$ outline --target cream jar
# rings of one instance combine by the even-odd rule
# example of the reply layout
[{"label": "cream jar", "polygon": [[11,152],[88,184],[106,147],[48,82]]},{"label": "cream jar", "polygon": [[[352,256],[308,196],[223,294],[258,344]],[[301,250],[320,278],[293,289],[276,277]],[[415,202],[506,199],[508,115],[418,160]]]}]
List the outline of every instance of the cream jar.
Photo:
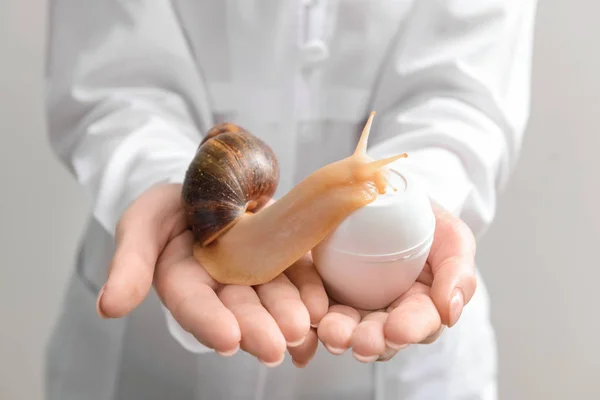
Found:
[{"label": "cream jar", "polygon": [[340,303],[364,310],[376,310],[385,308],[409,289],[415,282],[422,271],[429,254],[435,232],[435,217],[430,200],[424,188],[415,177],[396,169],[390,169],[390,182],[396,191],[389,189],[373,202],[349,215],[331,234],[312,250],[313,260],[331,298]]}]

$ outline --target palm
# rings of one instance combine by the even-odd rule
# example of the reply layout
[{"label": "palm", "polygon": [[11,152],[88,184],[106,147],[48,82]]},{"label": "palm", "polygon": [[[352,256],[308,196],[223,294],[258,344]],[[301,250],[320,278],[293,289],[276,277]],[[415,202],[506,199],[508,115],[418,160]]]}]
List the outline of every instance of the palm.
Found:
[{"label": "palm", "polygon": [[319,277],[311,263],[304,258],[269,283],[255,287],[218,284],[192,256],[193,237],[187,229],[179,200],[181,185],[159,185],[144,193],[124,214],[117,230],[117,247],[103,295],[99,296],[98,311],[103,316],[117,317],[127,314],[141,302],[153,284],[163,303],[183,329],[191,333],[199,342],[223,355],[232,355],[239,348],[253,355],[270,367],[282,361],[287,347],[296,365],[306,365],[317,349],[317,334],[310,326],[317,323],[327,311],[327,298]]},{"label": "palm", "polygon": [[[301,297],[301,293],[312,289],[304,284],[310,279],[311,270],[296,266],[297,272],[292,278],[294,282],[285,275],[281,275],[268,283],[255,287],[232,285],[223,285],[215,281],[192,256],[193,239],[190,232],[186,231],[173,239],[166,247],[158,262],[155,277],[155,287],[164,304],[184,329],[191,333],[203,344],[218,351],[222,354],[230,354],[238,347],[262,360],[266,365],[278,364],[284,355],[288,344],[296,362],[303,365],[316,349],[317,340],[314,331],[309,337],[311,320],[310,314]],[[317,306],[315,313],[320,312]]]},{"label": "palm", "polygon": [[432,342],[437,338],[445,326],[451,326],[455,324],[464,305],[469,301],[475,290],[474,259],[475,242],[471,233],[463,222],[435,206],[437,225],[434,240],[428,261],[417,281],[400,297],[384,310],[366,311],[339,304],[332,303],[327,314],[320,323],[318,333],[320,339],[331,353],[340,354],[351,348],[356,359],[363,362],[389,359],[400,349],[411,344]]}]

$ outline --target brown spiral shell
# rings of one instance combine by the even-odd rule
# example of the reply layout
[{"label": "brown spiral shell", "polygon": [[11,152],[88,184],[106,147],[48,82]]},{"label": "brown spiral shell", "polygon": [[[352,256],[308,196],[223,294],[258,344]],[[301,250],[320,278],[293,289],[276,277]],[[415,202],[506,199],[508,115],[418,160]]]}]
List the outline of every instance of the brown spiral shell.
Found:
[{"label": "brown spiral shell", "polygon": [[273,196],[279,183],[279,165],[273,150],[260,139],[238,125],[223,122],[213,127],[201,142],[185,176],[182,189],[182,201],[188,225],[192,231],[197,242],[207,245],[223,233],[248,211],[256,211],[263,207]]}]

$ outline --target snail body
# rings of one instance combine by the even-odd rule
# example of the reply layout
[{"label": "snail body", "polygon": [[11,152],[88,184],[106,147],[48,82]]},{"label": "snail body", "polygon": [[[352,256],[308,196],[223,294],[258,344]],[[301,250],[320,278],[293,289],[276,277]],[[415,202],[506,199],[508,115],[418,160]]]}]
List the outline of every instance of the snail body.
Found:
[{"label": "snail body", "polygon": [[201,144],[188,170],[183,184],[182,197],[188,223],[196,239],[193,253],[195,258],[216,281],[225,284],[256,285],[268,282],[284,271],[317,245],[350,214],[373,201],[390,186],[383,167],[407,154],[401,154],[380,160],[373,160],[366,155],[367,142],[374,114],[371,113],[353,154],[323,167],[312,173],[272,205],[265,207],[275,192],[279,177],[279,169],[276,158],[269,147],[244,129],[231,124],[218,125],[212,129]]}]

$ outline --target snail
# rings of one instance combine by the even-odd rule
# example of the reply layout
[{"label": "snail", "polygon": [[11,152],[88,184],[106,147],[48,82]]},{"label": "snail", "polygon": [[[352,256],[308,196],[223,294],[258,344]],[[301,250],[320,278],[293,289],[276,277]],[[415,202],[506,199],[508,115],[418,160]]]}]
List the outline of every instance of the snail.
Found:
[{"label": "snail", "polygon": [[218,124],[210,130],[200,144],[184,178],[181,197],[187,223],[195,238],[193,256],[215,280],[221,283],[253,286],[269,282],[283,272],[315,247],[348,216],[358,209],[372,202],[389,188],[393,188],[387,178],[385,166],[401,158],[408,157],[405,153],[374,161],[366,152],[368,139],[375,112],[371,112],[353,153],[347,157],[327,165],[313,172],[272,205],[267,205],[277,189],[280,171],[276,156],[268,145],[242,127],[231,123]]}]

